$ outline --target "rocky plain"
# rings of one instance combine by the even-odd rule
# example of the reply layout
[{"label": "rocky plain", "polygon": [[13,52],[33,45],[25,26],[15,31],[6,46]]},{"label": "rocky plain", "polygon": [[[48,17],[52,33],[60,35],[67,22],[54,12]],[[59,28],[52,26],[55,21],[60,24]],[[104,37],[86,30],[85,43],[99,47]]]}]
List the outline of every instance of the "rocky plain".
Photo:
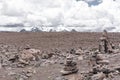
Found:
[{"label": "rocky plain", "polygon": [[[120,43],[120,33],[108,33],[109,40],[114,46],[114,48],[107,53],[105,53],[97,55],[100,51],[99,50],[100,38],[103,34],[100,32],[18,32],[0,32],[0,80],[120,80]],[[76,62],[78,71],[75,73],[70,74],[66,75],[62,75],[61,70],[63,70],[65,62],[68,56],[71,56],[74,62],[75,61]],[[97,56],[97,58],[96,59],[96,54]],[[99,60],[99,61],[96,60],[100,59]]]}]

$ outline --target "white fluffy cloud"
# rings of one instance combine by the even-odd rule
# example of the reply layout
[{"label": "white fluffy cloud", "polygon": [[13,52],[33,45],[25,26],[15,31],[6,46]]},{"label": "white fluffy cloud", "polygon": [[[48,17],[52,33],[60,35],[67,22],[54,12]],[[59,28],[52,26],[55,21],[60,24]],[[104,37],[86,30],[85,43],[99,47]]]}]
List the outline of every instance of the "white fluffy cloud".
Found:
[{"label": "white fluffy cloud", "polygon": [[[7,30],[12,30],[14,31],[18,30],[18,31],[23,28],[29,30],[33,27],[40,27],[38,28],[44,27],[41,29],[46,30],[53,29],[58,31],[66,29],[67,30],[75,29],[79,31],[100,31],[104,29],[108,29],[110,31],[120,31],[120,27],[119,29],[120,23],[120,15],[119,17],[120,11],[120,0],[97,0],[77,0],[79,1],[73,0],[0,0],[0,26],[1,24],[0,30],[6,30],[6,29],[7,28]],[[9,28],[2,26],[7,25],[9,24],[22,24],[25,26],[19,27],[12,27],[10,26]],[[102,2],[98,5],[94,5],[95,3],[96,1],[97,3]],[[89,6],[89,1],[91,5],[93,1],[93,5]]]}]

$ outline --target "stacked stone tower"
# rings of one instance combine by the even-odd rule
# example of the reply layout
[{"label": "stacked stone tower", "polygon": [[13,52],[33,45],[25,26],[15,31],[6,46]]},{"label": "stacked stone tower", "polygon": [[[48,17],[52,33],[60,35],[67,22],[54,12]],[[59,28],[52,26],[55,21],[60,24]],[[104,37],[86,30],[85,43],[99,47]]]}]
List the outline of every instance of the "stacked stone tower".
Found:
[{"label": "stacked stone tower", "polygon": [[67,57],[66,62],[65,62],[63,70],[61,71],[62,75],[66,75],[74,73],[77,73],[78,72],[77,63],[73,61],[73,58],[71,57]]},{"label": "stacked stone tower", "polygon": [[107,31],[105,29],[104,31],[101,38],[100,37],[99,50],[101,53],[108,53],[112,51],[112,44],[109,39],[108,36]]}]

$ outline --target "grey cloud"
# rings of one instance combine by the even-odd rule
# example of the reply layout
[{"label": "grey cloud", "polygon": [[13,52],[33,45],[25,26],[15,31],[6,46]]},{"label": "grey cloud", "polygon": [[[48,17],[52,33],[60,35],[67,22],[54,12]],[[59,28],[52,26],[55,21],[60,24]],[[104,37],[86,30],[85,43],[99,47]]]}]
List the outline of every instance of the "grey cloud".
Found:
[{"label": "grey cloud", "polygon": [[24,27],[24,24],[20,23],[22,24],[18,23],[20,24],[12,24],[0,25],[0,26],[5,27]]}]

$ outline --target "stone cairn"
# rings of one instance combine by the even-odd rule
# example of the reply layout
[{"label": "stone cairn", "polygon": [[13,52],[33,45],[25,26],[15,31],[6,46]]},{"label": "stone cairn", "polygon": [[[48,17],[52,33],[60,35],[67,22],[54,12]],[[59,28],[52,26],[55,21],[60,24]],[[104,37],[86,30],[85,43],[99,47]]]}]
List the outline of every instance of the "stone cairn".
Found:
[{"label": "stone cairn", "polygon": [[66,62],[65,62],[63,70],[61,70],[62,75],[66,75],[74,73],[77,73],[78,72],[77,63],[73,61],[73,58],[69,56],[68,58],[67,56]]},{"label": "stone cairn", "polygon": [[92,67],[93,67],[100,64],[105,65],[109,64],[109,61],[105,59],[105,55],[100,53],[101,52],[93,52],[95,53],[91,55],[93,56],[90,58],[90,65],[92,65]]},{"label": "stone cairn", "polygon": [[104,31],[101,38],[100,38],[99,51],[102,53],[108,53],[112,52],[113,46],[112,48],[112,43],[110,41],[108,37],[107,32],[105,29]]},{"label": "stone cairn", "polygon": [[107,35],[107,31],[105,29],[101,38],[100,37],[99,51],[97,51],[93,53],[91,58],[92,62],[92,71],[89,72],[90,76],[91,79],[89,80],[102,80],[108,77],[111,72],[115,70],[112,70],[108,68],[109,60],[106,60],[106,54],[103,53],[111,53],[109,52],[113,50],[113,49],[111,44]]}]

